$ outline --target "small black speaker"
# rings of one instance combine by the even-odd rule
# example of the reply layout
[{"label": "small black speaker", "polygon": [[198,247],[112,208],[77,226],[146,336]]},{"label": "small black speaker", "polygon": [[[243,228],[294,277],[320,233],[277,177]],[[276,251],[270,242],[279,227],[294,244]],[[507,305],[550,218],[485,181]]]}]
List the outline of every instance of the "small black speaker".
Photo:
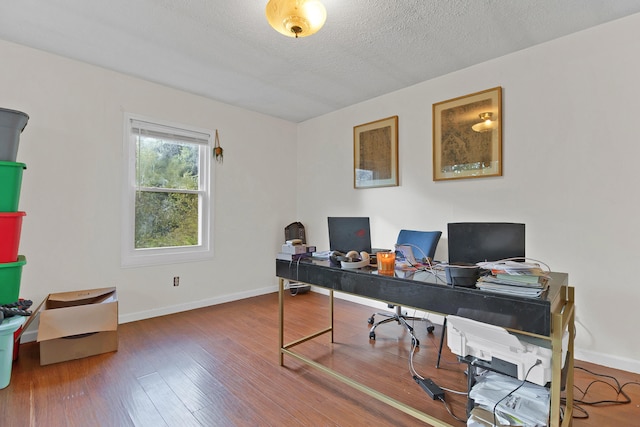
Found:
[{"label": "small black speaker", "polygon": [[450,265],[445,267],[447,284],[451,286],[465,287],[474,288],[479,277],[479,267],[475,266],[460,266]]}]

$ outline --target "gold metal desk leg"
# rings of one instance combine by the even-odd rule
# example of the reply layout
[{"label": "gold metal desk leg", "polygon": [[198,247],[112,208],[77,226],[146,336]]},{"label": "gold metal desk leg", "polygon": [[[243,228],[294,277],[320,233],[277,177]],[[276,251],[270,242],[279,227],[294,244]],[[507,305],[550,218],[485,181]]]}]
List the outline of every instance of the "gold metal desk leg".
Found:
[{"label": "gold metal desk leg", "polygon": [[284,279],[279,278],[279,330],[279,362],[280,366],[284,366],[284,354],[282,350],[284,345]]},{"label": "gold metal desk leg", "polygon": [[333,289],[329,289],[330,311],[330,326],[331,330],[330,335],[331,343],[334,343],[334,293]]},{"label": "gold metal desk leg", "polygon": [[567,350],[570,354],[567,361],[568,366],[567,370],[565,394],[566,406],[564,414],[565,419],[563,425],[568,426],[572,425],[574,405],[574,351],[575,329],[575,287],[568,287],[568,297],[567,299],[570,307],[570,311],[568,314],[567,322],[569,333],[569,338]]},{"label": "gold metal desk leg", "polygon": [[[573,355],[575,311],[574,300],[574,287],[566,287],[565,291],[566,297],[563,305],[559,312],[552,314],[552,331],[551,335],[552,355],[552,378],[550,390],[551,394],[550,423],[551,427],[566,426],[572,426],[573,408],[573,367],[574,369]],[[563,361],[562,354],[563,350],[562,345],[562,341],[565,329],[569,333],[569,338],[566,350],[568,355],[565,368],[567,373],[565,386],[566,394],[566,407],[563,415],[565,419],[561,419],[560,399],[562,383],[562,365]]]}]

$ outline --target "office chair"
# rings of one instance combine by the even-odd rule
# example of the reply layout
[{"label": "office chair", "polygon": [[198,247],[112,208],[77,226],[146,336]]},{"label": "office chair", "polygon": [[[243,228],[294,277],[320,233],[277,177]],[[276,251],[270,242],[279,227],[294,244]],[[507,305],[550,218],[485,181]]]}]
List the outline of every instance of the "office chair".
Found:
[{"label": "office chair", "polygon": [[[441,236],[442,232],[438,231],[425,231],[401,230],[398,236],[396,245],[407,245],[411,247],[415,257],[418,259],[427,258],[433,260],[438,242]],[[434,325],[427,319],[416,317],[407,316],[402,314],[402,308],[396,305],[394,313],[385,312],[376,314],[386,318],[375,323],[375,314],[369,318],[367,322],[371,325],[369,337],[372,341],[376,339],[375,329],[382,324],[394,321],[403,326],[409,333],[413,334],[413,328],[407,321],[422,321],[427,322],[427,329],[428,333],[432,333],[434,329]],[[394,308],[390,303],[389,308]],[[415,344],[419,345],[418,340]]]}]

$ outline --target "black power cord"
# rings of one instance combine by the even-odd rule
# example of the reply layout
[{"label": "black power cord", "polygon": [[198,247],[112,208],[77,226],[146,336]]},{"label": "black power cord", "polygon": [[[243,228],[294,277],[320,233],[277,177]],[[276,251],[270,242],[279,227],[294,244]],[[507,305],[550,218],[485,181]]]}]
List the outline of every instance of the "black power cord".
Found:
[{"label": "black power cord", "polygon": [[467,395],[467,392],[457,392],[453,390],[443,389],[430,379],[425,378],[418,374],[413,365],[413,356],[418,345],[418,341],[412,330],[410,331],[411,339],[411,350],[409,354],[409,368],[414,380],[432,399],[441,401],[449,414],[456,420],[466,424],[466,420],[458,417],[453,413],[451,407],[445,400],[444,390],[455,393]]},{"label": "black power cord", "polygon": [[506,399],[522,387],[526,382],[527,378],[531,371],[534,367],[539,365],[543,362],[540,360],[536,360],[536,363],[529,368],[526,373],[524,378],[520,384],[514,389],[502,398],[496,402],[496,403],[493,408],[493,424],[498,426],[497,421],[496,413],[498,405],[504,400]]},{"label": "black power cord", "polygon": [[[574,419],[588,419],[589,415],[588,411],[579,405],[592,406],[611,406],[622,405],[631,403],[631,399],[624,390],[624,388],[630,385],[640,386],[640,382],[631,381],[622,384],[614,377],[609,375],[597,373],[582,367],[575,366],[574,369],[581,370],[595,376],[611,380],[615,384],[599,379],[591,381],[584,390],[574,384],[574,388],[581,393],[581,398],[574,398],[573,405],[574,411],[578,411],[583,415],[579,416],[573,416]],[[608,399],[602,400],[586,400],[585,398],[589,392],[590,388],[598,384],[603,384],[611,388],[616,394],[616,398],[623,396],[624,400],[612,400]],[[562,398],[562,403],[566,405],[566,398]]]}]

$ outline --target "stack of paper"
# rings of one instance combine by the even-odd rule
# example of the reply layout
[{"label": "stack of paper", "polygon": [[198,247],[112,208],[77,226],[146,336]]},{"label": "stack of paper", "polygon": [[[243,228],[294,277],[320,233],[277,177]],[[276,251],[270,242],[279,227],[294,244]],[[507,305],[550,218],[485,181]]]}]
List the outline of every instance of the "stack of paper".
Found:
[{"label": "stack of paper", "polygon": [[496,416],[496,421],[502,424],[534,427],[547,425],[550,407],[550,391],[544,387],[519,380],[493,372],[486,372],[473,387],[469,395],[479,407]]},{"label": "stack of paper", "polygon": [[481,277],[476,286],[482,290],[504,294],[535,298],[538,297],[547,289],[549,277],[537,264],[508,261],[501,263],[494,263],[482,267],[491,270],[491,275]]},{"label": "stack of paper", "polygon": [[476,287],[482,290],[498,293],[527,297],[539,297],[547,288],[547,283],[541,284],[536,283],[536,284],[509,282],[497,278],[493,276],[484,276],[479,279],[476,285]]},{"label": "stack of paper", "polygon": [[544,272],[538,263],[527,262],[505,261],[500,261],[496,262],[484,262],[476,264],[481,268],[491,270],[493,274],[503,273],[501,274],[524,275],[544,275]]}]

